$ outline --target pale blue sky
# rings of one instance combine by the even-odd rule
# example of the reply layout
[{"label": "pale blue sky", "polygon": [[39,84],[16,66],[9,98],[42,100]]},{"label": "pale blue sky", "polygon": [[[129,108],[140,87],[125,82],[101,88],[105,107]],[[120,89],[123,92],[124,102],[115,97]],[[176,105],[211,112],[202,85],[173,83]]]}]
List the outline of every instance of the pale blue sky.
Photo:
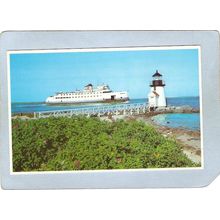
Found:
[{"label": "pale blue sky", "polygon": [[149,91],[149,84],[156,69],[162,74],[166,84],[165,91],[167,97],[194,96],[199,96],[199,82],[198,53],[198,49],[173,49],[171,50],[157,50],[135,51],[121,51],[89,52],[47,53],[37,53],[15,54],[10,54],[11,90],[12,102],[38,102],[45,101],[46,98],[58,91],[73,91],[76,89],[83,89],[84,85],[91,83],[96,86],[96,85],[104,83],[108,84],[113,91],[128,91],[130,98],[146,98]]}]

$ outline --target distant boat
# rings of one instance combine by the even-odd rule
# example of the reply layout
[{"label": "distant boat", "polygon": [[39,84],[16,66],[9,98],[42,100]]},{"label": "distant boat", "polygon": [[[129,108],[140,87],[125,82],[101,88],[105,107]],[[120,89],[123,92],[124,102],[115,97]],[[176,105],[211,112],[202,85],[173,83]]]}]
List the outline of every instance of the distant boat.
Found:
[{"label": "distant boat", "polygon": [[55,95],[47,97],[46,102],[48,104],[63,104],[80,103],[101,102],[122,102],[130,100],[129,99],[128,94],[126,91],[118,92],[112,92],[108,85],[105,84],[97,86],[95,89],[92,84],[89,84],[85,86],[83,90],[78,90],[71,92],[57,92]]}]

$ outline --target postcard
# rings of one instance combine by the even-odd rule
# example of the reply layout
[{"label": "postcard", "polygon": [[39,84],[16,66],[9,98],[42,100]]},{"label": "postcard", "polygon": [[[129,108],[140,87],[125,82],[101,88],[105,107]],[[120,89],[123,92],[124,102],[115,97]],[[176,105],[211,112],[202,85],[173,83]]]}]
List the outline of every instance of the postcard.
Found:
[{"label": "postcard", "polygon": [[158,47],[124,48],[92,49],[42,51],[8,51],[11,86],[12,160],[13,172],[91,170],[160,168],[201,167],[202,163],[200,125],[200,86],[199,82],[200,72],[200,48],[195,46],[189,47],[179,46],[181,47]]},{"label": "postcard", "polygon": [[[1,131],[3,151],[2,170],[3,188],[12,189],[87,188],[127,188],[156,187],[181,187],[200,186],[208,184],[218,173],[217,157],[219,150],[217,148],[218,138],[214,135],[220,127],[213,126],[214,121],[218,121],[218,88],[216,80],[219,73],[219,43],[218,34],[212,31],[202,32],[169,31],[165,32],[146,31],[142,32],[130,31],[121,32],[113,31],[93,32],[87,31],[83,32],[37,32],[4,32],[1,39],[2,50],[1,61],[2,82]],[[126,44],[121,40],[127,37]],[[166,38],[169,34],[173,38]]]}]

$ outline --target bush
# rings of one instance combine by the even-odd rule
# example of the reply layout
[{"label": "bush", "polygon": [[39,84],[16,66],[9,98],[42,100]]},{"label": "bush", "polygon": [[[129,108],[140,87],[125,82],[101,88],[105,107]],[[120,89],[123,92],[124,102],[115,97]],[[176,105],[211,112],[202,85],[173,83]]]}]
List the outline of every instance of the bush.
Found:
[{"label": "bush", "polygon": [[70,170],[86,170],[109,169],[153,168],[184,167],[188,167],[199,166],[190,160],[183,154],[181,146],[176,141],[164,137],[155,130],[152,126],[148,126],[141,122],[133,121],[128,122],[121,120],[113,123],[101,121],[97,118],[75,117],[69,118],[61,117],[59,118],[51,118],[32,120],[26,120],[16,119],[12,120],[13,166],[14,171],[47,171]]}]

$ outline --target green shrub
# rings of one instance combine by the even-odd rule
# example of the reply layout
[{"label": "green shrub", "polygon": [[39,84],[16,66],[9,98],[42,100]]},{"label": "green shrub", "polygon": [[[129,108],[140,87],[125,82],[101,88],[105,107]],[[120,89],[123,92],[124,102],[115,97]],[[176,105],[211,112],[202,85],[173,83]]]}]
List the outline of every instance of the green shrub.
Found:
[{"label": "green shrub", "polygon": [[184,167],[188,167],[199,166],[186,157],[183,153],[180,144],[170,139],[164,137],[155,130],[152,126],[148,126],[141,122],[133,121],[128,122],[121,120],[113,123],[101,121],[97,118],[75,117],[69,118],[61,117],[59,118],[51,118],[32,120],[24,120],[16,119],[12,120],[13,166],[14,171],[45,171],[68,170],[86,170],[109,169],[153,168]]}]

